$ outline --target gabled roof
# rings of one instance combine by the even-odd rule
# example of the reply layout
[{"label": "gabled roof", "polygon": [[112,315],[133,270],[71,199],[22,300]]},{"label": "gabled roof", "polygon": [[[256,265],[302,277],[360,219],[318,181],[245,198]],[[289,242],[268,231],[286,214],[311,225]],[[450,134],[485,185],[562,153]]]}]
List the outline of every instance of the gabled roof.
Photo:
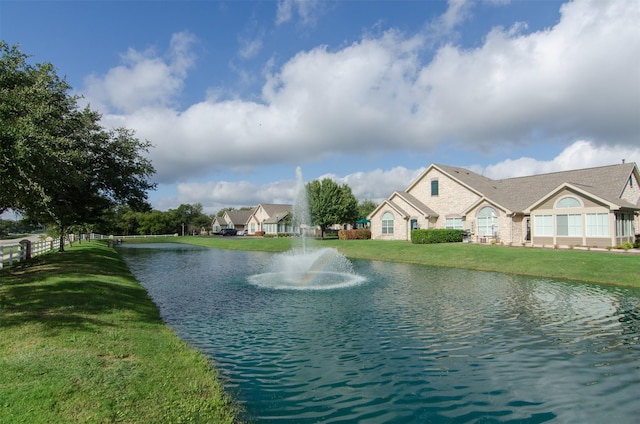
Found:
[{"label": "gabled roof", "polygon": [[224,212],[227,216],[229,221],[235,225],[243,224],[242,225],[246,224],[250,217],[253,212],[253,208],[252,210],[231,210]]},{"label": "gabled roof", "polygon": [[[381,209],[386,206],[389,207],[406,219],[410,216],[408,213],[398,205],[392,201],[388,199],[386,199],[377,206],[367,217],[369,219],[375,215]],[[394,194],[390,197],[392,197],[398,192],[394,192]]]},{"label": "gabled roof", "polygon": [[214,225],[216,221],[217,221],[220,226],[224,226],[228,224],[228,223],[223,216],[221,217],[216,216],[213,218],[212,225]]},{"label": "gabled roof", "polygon": [[433,217],[438,217],[439,215],[419,200],[414,196],[404,191],[399,191],[401,192],[396,192],[389,198],[393,198],[394,195],[396,195],[404,200],[417,210],[419,211],[426,217],[432,216]]},{"label": "gabled roof", "polygon": [[282,204],[261,204],[252,211],[250,216],[254,216],[257,211],[261,206],[264,211],[269,217],[263,222],[268,223],[276,223],[276,216],[280,222],[281,220],[287,216],[292,213],[292,205]]},{"label": "gabled roof", "polygon": [[433,165],[487,199],[513,212],[523,212],[541,199],[545,198],[563,184],[568,184],[582,191],[610,203],[621,207],[638,209],[640,205],[634,205],[620,198],[630,176],[638,172],[635,162],[614,165],[559,172],[497,180],[490,179],[463,168],[443,165]]}]

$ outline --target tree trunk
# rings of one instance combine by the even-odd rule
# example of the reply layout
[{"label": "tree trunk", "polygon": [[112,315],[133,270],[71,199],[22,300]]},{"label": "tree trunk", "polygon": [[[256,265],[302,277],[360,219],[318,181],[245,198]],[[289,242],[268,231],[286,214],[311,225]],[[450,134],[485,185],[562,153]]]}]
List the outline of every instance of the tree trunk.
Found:
[{"label": "tree trunk", "polygon": [[61,227],[60,230],[60,239],[59,252],[63,252],[65,251],[64,247],[65,243],[65,239],[64,238],[65,236],[63,227]]}]

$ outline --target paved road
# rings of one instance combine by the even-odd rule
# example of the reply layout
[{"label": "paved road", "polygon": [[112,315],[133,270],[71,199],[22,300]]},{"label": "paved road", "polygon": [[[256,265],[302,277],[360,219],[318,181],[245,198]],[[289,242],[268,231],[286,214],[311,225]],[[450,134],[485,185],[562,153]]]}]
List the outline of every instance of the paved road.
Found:
[{"label": "paved road", "polygon": [[31,242],[37,241],[41,239],[41,235],[29,235],[31,236],[27,236],[14,239],[1,239],[0,242],[0,246],[4,246],[13,245],[19,244],[21,240],[27,239],[33,241]]}]

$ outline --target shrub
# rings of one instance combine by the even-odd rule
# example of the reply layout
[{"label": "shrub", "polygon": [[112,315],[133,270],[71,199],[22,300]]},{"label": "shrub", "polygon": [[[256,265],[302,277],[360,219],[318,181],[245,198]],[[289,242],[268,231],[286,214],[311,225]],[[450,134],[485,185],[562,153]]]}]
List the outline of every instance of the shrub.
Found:
[{"label": "shrub", "polygon": [[349,230],[338,230],[338,240],[352,240],[356,239],[360,240],[365,239],[371,239],[371,231],[368,229],[353,229]]},{"label": "shrub", "polygon": [[616,247],[619,249],[623,249],[626,251],[634,248],[634,244],[630,242],[626,242]]},{"label": "shrub", "polygon": [[462,242],[464,232],[463,230],[449,229],[419,229],[411,231],[411,241],[415,244],[430,244],[441,243]]}]

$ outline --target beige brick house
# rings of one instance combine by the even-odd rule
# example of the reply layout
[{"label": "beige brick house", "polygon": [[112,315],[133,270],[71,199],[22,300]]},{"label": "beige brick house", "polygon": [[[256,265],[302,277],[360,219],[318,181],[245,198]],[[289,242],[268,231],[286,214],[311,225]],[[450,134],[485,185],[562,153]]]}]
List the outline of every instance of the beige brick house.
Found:
[{"label": "beige brick house", "polygon": [[290,215],[292,212],[292,205],[282,204],[259,204],[250,214],[246,222],[246,226],[249,235],[253,235],[257,232],[262,232],[266,234],[289,233],[293,231],[290,222]]},{"label": "beige brick house", "polygon": [[229,228],[233,228],[239,231],[242,230],[246,230],[247,222],[253,211],[254,210],[250,210],[245,209],[241,210],[231,210],[225,211],[221,217],[214,217],[212,223],[212,230],[214,234],[219,233],[222,229]]},{"label": "beige brick house", "polygon": [[627,241],[634,242],[636,229],[640,228],[640,174],[635,162],[615,165],[507,179],[493,180],[460,167],[432,164],[403,191],[395,191],[369,215],[373,239],[410,240],[410,230],[420,228],[451,228],[468,230],[472,241],[481,242],[495,241],[516,244],[602,247],[615,246]]}]

